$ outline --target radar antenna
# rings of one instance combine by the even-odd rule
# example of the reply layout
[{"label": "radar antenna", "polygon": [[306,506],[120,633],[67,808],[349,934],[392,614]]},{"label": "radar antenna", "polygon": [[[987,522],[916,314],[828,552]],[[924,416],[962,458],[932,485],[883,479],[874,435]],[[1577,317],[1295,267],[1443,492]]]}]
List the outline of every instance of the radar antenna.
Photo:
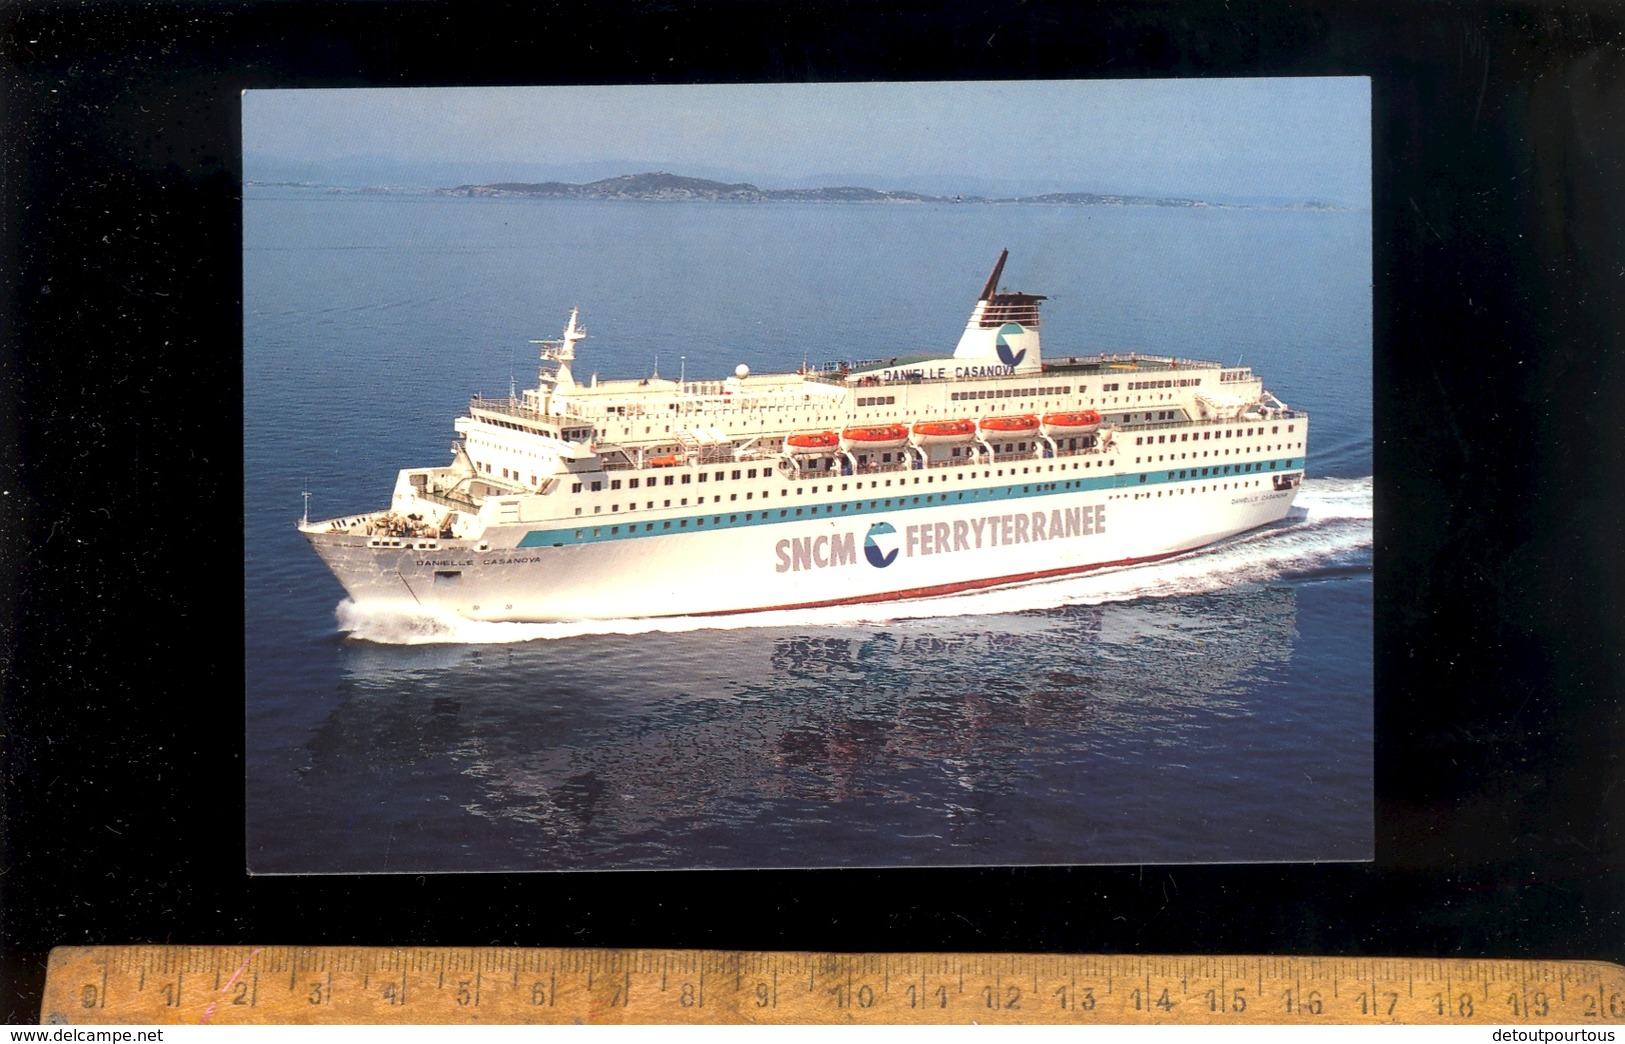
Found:
[{"label": "radar antenna", "polygon": [[575,360],[574,345],[586,336],[586,330],[578,325],[578,308],[572,307],[569,320],[560,339],[544,340],[533,340],[529,343],[541,345],[538,357],[544,362],[556,362],[558,366],[557,373],[550,375],[544,370],[539,372],[539,379],[543,384],[552,383],[561,388],[573,387],[574,383],[569,364]]}]

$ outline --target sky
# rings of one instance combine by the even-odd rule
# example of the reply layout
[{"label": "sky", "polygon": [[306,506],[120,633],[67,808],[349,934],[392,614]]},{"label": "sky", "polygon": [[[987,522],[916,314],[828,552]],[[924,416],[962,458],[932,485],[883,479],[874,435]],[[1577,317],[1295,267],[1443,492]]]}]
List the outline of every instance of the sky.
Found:
[{"label": "sky", "polygon": [[733,170],[764,187],[819,187],[832,175],[863,175],[869,188],[898,188],[911,179],[965,180],[967,193],[988,182],[1020,182],[1058,190],[1288,197],[1367,205],[1370,197],[1370,81],[1362,77],[480,88],[267,90],[244,92],[244,154],[324,164],[360,157],[396,163],[506,163],[560,168],[621,160],[684,175]]}]

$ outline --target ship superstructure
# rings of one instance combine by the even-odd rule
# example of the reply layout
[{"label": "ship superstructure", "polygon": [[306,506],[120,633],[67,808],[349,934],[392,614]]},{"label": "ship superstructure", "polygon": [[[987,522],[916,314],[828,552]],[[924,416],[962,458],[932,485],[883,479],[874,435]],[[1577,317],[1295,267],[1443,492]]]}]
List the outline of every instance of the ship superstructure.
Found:
[{"label": "ship superstructure", "polygon": [[577,380],[571,368],[584,331],[574,310],[560,339],[541,343],[542,368],[536,387],[501,398],[475,397],[454,426],[458,436],[449,465],[401,470],[387,510],[302,523],[299,528],[356,603],[387,603],[452,612],[471,619],[533,621],[710,614],[912,598],[1028,581],[1175,555],[1284,517],[1304,474],[1308,418],[1271,395],[1248,367],[1138,353],[1043,358],[1040,343],[1040,296],[998,289],[1008,252],[999,257],[952,355],[846,364],[758,376],[742,364],[726,380]]}]

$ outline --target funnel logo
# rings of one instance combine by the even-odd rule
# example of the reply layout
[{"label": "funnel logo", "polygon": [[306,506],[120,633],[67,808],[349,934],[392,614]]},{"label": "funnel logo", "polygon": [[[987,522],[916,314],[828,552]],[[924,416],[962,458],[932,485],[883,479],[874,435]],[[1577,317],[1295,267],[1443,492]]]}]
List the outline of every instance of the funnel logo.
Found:
[{"label": "funnel logo", "polygon": [[865,540],[864,553],[870,564],[877,568],[883,568],[892,564],[899,554],[898,542],[895,537],[896,532],[893,526],[885,522],[880,522],[872,525],[869,529]]},{"label": "funnel logo", "polygon": [[1019,366],[1025,355],[1026,350],[1013,351],[1007,339],[1009,336],[1023,334],[1025,330],[1017,323],[1006,323],[999,330],[996,341],[996,349],[999,359],[1005,364],[1013,368]]}]

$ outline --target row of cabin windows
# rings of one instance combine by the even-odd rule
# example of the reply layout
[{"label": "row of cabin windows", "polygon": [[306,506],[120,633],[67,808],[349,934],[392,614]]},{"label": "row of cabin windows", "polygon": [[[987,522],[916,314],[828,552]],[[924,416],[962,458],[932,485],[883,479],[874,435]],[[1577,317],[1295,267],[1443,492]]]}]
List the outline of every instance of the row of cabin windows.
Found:
[{"label": "row of cabin windows", "polygon": [[[1243,470],[1264,472],[1264,461],[1247,465],[1224,465],[1224,467],[1200,468],[1188,468],[1189,476],[1195,479],[1200,471],[1204,476],[1208,473],[1215,475],[1239,475]],[[1019,470],[1022,475],[1031,475],[1035,473],[1055,472],[1057,466],[1062,472],[1068,471],[1068,465],[1051,463],[1051,465],[1043,465],[1030,465]],[[908,486],[908,478],[898,478],[894,480],[869,480],[869,488],[873,489],[883,485],[890,486],[895,485]],[[967,478],[977,478],[974,472],[957,475],[941,475],[941,481],[963,481]],[[991,469],[981,473],[981,478],[992,478],[996,475],[1003,479],[1004,468]],[[1092,460],[1081,462],[1073,461],[1070,470],[1094,467]],[[655,510],[655,501],[644,501],[643,508],[646,512]],[[863,483],[840,483],[843,492],[855,484],[858,489],[863,488]],[[623,504],[612,504],[608,507],[611,514],[621,511]],[[796,486],[796,496],[803,496],[809,491],[801,486]],[[749,501],[756,498],[755,491],[747,491],[743,498]],[[690,504],[686,497],[678,500],[678,507],[686,507]],[[935,475],[929,475],[925,477],[926,483],[934,483],[939,477]],[[727,501],[736,502],[739,498],[739,493],[730,493]],[[790,496],[790,489],[780,489],[777,496]],[[626,511],[637,511],[637,504],[626,504]],[[834,493],[835,485],[824,486],[825,493]],[[694,506],[704,506],[706,498],[698,498]],[[712,500],[713,504],[720,504],[722,496],[713,496]],[[817,486],[810,486],[811,496],[817,496]],[[913,480],[913,485],[920,485],[921,478],[917,474]],[[671,501],[661,501],[660,507],[671,507]],[[604,507],[593,507],[593,514],[600,514]],[[761,499],[768,499],[771,494],[764,490]],[[1009,468],[1012,478],[1017,475],[1016,468]],[[1269,469],[1274,470],[1277,462],[1269,462]],[[1138,481],[1147,481],[1147,475],[1140,475]],[[835,511],[835,507],[825,507],[824,511]],[[1292,463],[1288,459],[1284,467],[1292,467]],[[1071,488],[1071,483],[1063,483],[1063,488]],[[574,514],[582,514],[582,510],[578,506]],[[1173,478],[1174,473],[1168,471],[1168,478]],[[959,499],[965,499],[965,494],[960,492]],[[1100,467],[1107,467],[1107,462],[1101,462]],[[1032,486],[1023,486],[1028,491],[1032,491]],[[817,514],[817,507],[812,507],[811,511]],[[842,506],[839,511],[847,511],[847,507]],[[947,499],[947,494],[942,494],[942,499]],[[1187,472],[1180,472],[1181,479]],[[734,515],[733,519],[738,521],[738,515]],[[915,502],[920,502],[920,498],[915,498]],[[925,499],[931,499],[927,493]],[[1207,486],[1202,486],[1205,492]],[[886,501],[888,507],[891,501]],[[1225,490],[1231,486],[1224,486]],[[763,517],[767,517],[764,511]],[[747,519],[752,515],[746,515]]]},{"label": "row of cabin windows", "polygon": [[[512,469],[504,467],[501,472],[503,478],[518,481],[522,476],[518,469]],[[493,474],[493,466],[489,463],[475,462],[475,468],[482,469],[488,474]],[[534,486],[538,485],[538,476],[533,474],[529,476],[530,485]]]},{"label": "row of cabin windows", "polygon": [[[1028,444],[1024,442],[1013,444],[1002,444],[991,447],[996,453],[1027,452]],[[902,452],[883,452],[880,459],[880,463],[904,462],[910,459],[909,455]],[[860,465],[867,465],[872,459],[872,454],[859,454],[856,459]],[[963,449],[955,446],[952,450],[952,457],[960,457]]]},{"label": "row of cabin windows", "polygon": [[[776,512],[776,517],[781,519],[811,515],[844,513],[865,508],[862,501],[831,505],[817,505],[805,508],[781,509]],[[870,510],[876,510],[938,502],[949,502],[950,494],[930,495],[870,500],[867,505]],[[1075,487],[1073,482],[1054,482],[1042,484],[1022,486],[1022,492],[1049,491]],[[743,516],[745,522],[757,521],[758,516],[765,521],[775,516],[773,510],[748,513]],[[681,519],[661,522],[662,529],[672,529],[675,520],[677,528],[687,528],[690,520]],[[618,525],[607,528],[610,536],[619,535],[623,527]],[[736,513],[727,516],[729,523],[739,523],[741,516]],[[723,515],[716,515],[711,518],[712,525],[722,525]],[[971,491],[972,498],[979,498],[984,492],[992,494],[995,490]],[[639,532],[639,525],[631,524],[624,527],[628,533]],[[643,532],[653,532],[656,522],[643,524]],[[952,496],[956,501],[965,501],[966,492],[960,492]],[[605,532],[603,528],[596,528],[591,531],[595,537],[601,537]],[[696,526],[705,526],[705,518],[693,519]],[[575,530],[576,538],[584,538],[586,530]],[[1004,489],[1006,496],[1016,491],[1014,486]]]},{"label": "row of cabin windows", "polygon": [[[1203,485],[1199,489],[1181,488],[1155,491],[1155,497],[1183,495],[1190,493],[1205,493],[1209,491],[1209,486]],[[1246,488],[1256,487],[1261,484],[1257,479],[1250,482],[1241,482],[1218,484],[1212,485],[1211,489],[1215,492]],[[1153,495],[1151,490],[1129,494],[1108,495],[1107,500],[1126,499],[1150,499]]]},{"label": "row of cabin windows", "polygon": [[[1048,388],[997,389],[951,393],[951,401],[960,401],[1030,397],[1038,395],[1071,395],[1072,387],[1068,385]],[[858,397],[858,407],[895,404],[895,396]],[[587,441],[594,435],[594,428],[563,431],[563,438],[574,441]],[[820,415],[808,421],[837,422],[844,419],[838,414]],[[1101,393],[1121,390],[1121,383],[1107,383],[1102,386]],[[1130,388],[1148,385],[1153,382],[1130,382]],[[1179,385],[1201,383],[1198,379],[1178,381]],[[1080,396],[1087,393],[1087,386],[1079,386],[1077,392]],[[643,435],[652,434],[652,427],[645,425]],[[631,435],[630,426],[621,429],[623,435]],[[1157,416],[1171,418],[1174,414],[1170,411]],[[668,434],[673,430],[669,424],[662,429]]]},{"label": "row of cabin windows", "polygon": [[[765,468],[753,468],[749,469],[735,469],[731,471],[717,471],[713,473],[698,473],[698,482],[706,482],[709,475],[713,475],[717,481],[723,481],[727,478],[738,480],[742,477],[753,479],[759,478],[766,480],[772,477],[772,470]],[[646,482],[648,486],[653,487],[659,482],[669,486],[680,480],[680,484],[689,484],[694,476],[686,473],[679,475],[668,475],[657,478],[651,477],[644,481],[636,478],[626,480],[628,488],[639,488],[640,482]],[[1202,438],[1250,436],[1256,434],[1263,434],[1263,427],[1258,428],[1236,429],[1227,430],[1220,434],[1216,432],[1202,432]],[[1029,446],[1026,442],[1006,444],[999,448],[1001,452],[1025,452]],[[589,488],[594,492],[601,491],[603,487],[602,481],[592,481]],[[612,491],[622,489],[622,479],[611,480],[610,487]],[[583,483],[577,482],[572,485],[572,493],[579,493],[583,491]],[[890,453],[884,453],[883,462],[890,462],[894,456]],[[1180,441],[1187,441],[1193,433],[1181,433]],[[961,448],[953,448],[953,456],[961,455]],[[1138,437],[1135,444],[1143,444],[1145,439],[1150,437]],[[1272,426],[1271,433],[1279,433],[1279,425]],[[1084,467],[1092,467],[1093,461],[1081,462]],[[1168,436],[1157,436],[1157,442],[1164,442]],[[1295,430],[1295,425],[1288,425],[1288,432]],[[536,476],[531,476],[532,485],[536,484]],[[636,510],[636,504],[629,505],[629,510]],[[1072,468],[1077,469],[1080,465],[1075,461]],[[868,459],[866,455],[859,459],[864,462]],[[934,481],[934,476],[928,477],[927,481]],[[504,469],[504,477],[508,475],[508,469]],[[490,472],[490,465],[485,465],[486,470]],[[787,491],[781,490],[781,495],[786,495]],[[747,500],[754,495],[747,493]],[[670,502],[666,501],[664,505],[670,507]],[[653,508],[652,500],[647,506]],[[900,453],[897,459],[904,459]],[[886,480],[889,486],[892,480]],[[737,499],[736,493],[732,499]],[[917,483],[919,478],[914,478]],[[1136,458],[1137,464],[1140,458]],[[1051,465],[1051,471],[1055,466]],[[688,503],[684,499],[683,504]]]},{"label": "row of cabin windows", "polygon": [[[1042,395],[1067,395],[1072,393],[1071,385],[1042,388],[1026,388],[1014,389],[1010,388],[955,392],[951,394],[951,401],[958,401],[1007,398],[1021,398]],[[1081,387],[1077,390],[1080,395],[1086,393],[1086,387]]]},{"label": "row of cabin windows", "polygon": [[[1176,379],[1149,381],[1134,381],[1128,382],[1128,390],[1145,390],[1197,386],[1202,383],[1202,378],[1187,378],[1183,379]],[[1113,390],[1117,386],[1113,385]]]},{"label": "row of cabin windows", "polygon": [[[713,475],[716,481],[724,481],[728,479],[739,480],[743,477],[750,479],[768,479],[772,477],[773,471],[767,468],[752,468],[710,473],[703,472],[697,474],[697,482],[706,483]],[[639,488],[641,484],[652,488],[658,485],[691,484],[695,479],[694,473],[683,473],[679,475],[669,475],[644,479],[634,478],[626,480],[627,487],[633,489]],[[610,480],[610,490],[618,490],[622,488],[622,479]],[[572,484],[572,492],[577,493],[582,492],[583,483],[577,482]],[[591,485],[591,491],[599,491],[602,487],[602,481],[593,481]]]},{"label": "row of cabin windows", "polygon": [[[710,473],[700,472],[697,477],[698,482],[705,483],[713,474],[716,481],[760,478],[766,480],[772,478],[773,470],[766,468],[750,468]],[[636,489],[642,484],[652,487],[658,485],[691,484],[695,476],[689,472],[678,475],[668,475],[644,479],[632,478],[625,481],[627,488]],[[1004,444],[994,448],[1000,452],[1024,452],[1029,449],[1026,441],[1014,444]],[[610,490],[621,490],[623,483],[622,479],[612,479],[609,484]],[[603,481],[591,481],[590,492],[602,491]],[[574,482],[572,486],[572,493],[582,493],[585,485],[581,482]],[[894,453],[887,452],[882,454],[882,463],[893,463]],[[858,456],[859,464],[867,463],[870,458],[867,454]],[[906,459],[903,454],[899,453],[894,456],[898,462]],[[952,453],[958,457],[962,451],[956,447]],[[532,484],[536,483],[533,475]]]},{"label": "row of cabin windows", "polygon": [[[977,478],[976,472],[923,476],[924,483],[959,481]],[[1069,469],[1068,464],[1059,464],[1023,466],[1020,470],[1021,475],[1051,473],[1059,469],[1063,472]],[[894,485],[905,486],[911,483],[908,476],[896,479],[872,480],[867,483],[870,488],[890,487]],[[1004,468],[981,471],[980,478],[1003,477],[1007,474]],[[817,495],[819,491],[817,485],[809,487],[796,487],[795,495]],[[863,481],[842,482],[839,489],[846,491],[854,487],[861,489],[865,487]],[[1070,471],[1093,467],[1095,461],[1071,462]],[[636,511],[640,506],[635,502],[624,505],[626,511]],[[644,510],[652,510],[656,506],[654,500],[643,504]],[[616,513],[622,510],[622,505],[610,505],[610,513]],[[688,497],[678,500],[678,507],[689,506]],[[661,508],[672,508],[672,501],[668,499],[661,502]],[[746,491],[745,500],[754,500],[755,492]],[[739,494],[729,494],[729,502],[738,502]],[[912,483],[918,485],[923,481],[921,476],[913,476]],[[1012,467],[1007,470],[1011,478],[1018,474],[1016,468]],[[711,503],[722,503],[722,496],[712,496]],[[778,492],[781,497],[790,495],[789,489],[782,489]],[[831,484],[824,487],[826,493],[835,491],[835,486]],[[704,497],[696,498],[695,505],[706,504]],[[593,507],[594,515],[602,512],[602,506]],[[767,491],[762,491],[763,499],[767,499],[772,495]],[[577,507],[575,514],[583,514],[583,508]],[[1108,464],[1103,460],[1100,465],[1104,469]],[[964,493],[957,495],[962,500]]]},{"label": "row of cabin windows", "polygon": [[[1171,470],[1166,473],[1167,478],[1172,480],[1234,474],[1264,471],[1266,461],[1245,464],[1217,466],[1200,468],[1183,469],[1176,471]],[[1277,461],[1267,461],[1269,471],[1277,469]],[[1293,461],[1287,460],[1284,466],[1291,467]],[[1142,475],[1139,481],[1144,482],[1147,476]]]},{"label": "row of cabin windows", "polygon": [[478,419],[483,423],[531,434],[551,435],[552,433],[548,428],[516,423],[509,421],[482,417]]},{"label": "row of cabin windows", "polygon": [[[1205,431],[1200,434],[1201,439],[1236,437],[1248,437],[1265,434],[1261,426],[1256,428],[1251,427],[1244,429],[1227,429],[1222,432],[1216,431]],[[1171,435],[1159,435],[1154,437],[1155,445],[1170,441],[1197,441],[1195,433],[1180,433],[1177,440]],[[1135,445],[1152,444],[1153,436],[1137,436]],[[1273,425],[1270,429],[1270,434],[1280,434],[1280,425]],[[1289,424],[1287,429],[1289,433],[1295,430],[1295,425]]]},{"label": "row of cabin windows", "polygon": [[[1233,451],[1237,456],[1249,451],[1291,449],[1302,449],[1304,444],[1300,441],[1295,446],[1291,443],[1268,445],[1262,445],[1246,448],[1238,448]],[[1219,450],[1184,453],[1178,454],[1177,459],[1204,457],[1212,455],[1231,455],[1232,449]],[[1173,453],[1157,455],[1156,460],[1176,459]],[[1134,463],[1149,462],[1153,459],[1149,454],[1144,457],[1136,457]]]},{"label": "row of cabin windows", "polygon": [[[742,478],[769,480],[774,473],[768,468],[750,468],[710,473],[698,472],[698,482],[705,483],[712,474],[717,482],[730,478],[737,480]],[[676,484],[690,484],[694,476],[688,473],[642,479],[634,478],[625,480],[626,487],[636,489],[643,483],[652,488],[658,484],[669,486]],[[1029,451],[1029,444],[1025,442],[994,445],[995,451],[1005,453]],[[906,460],[905,454],[886,452],[882,455],[882,463]],[[612,491],[622,489],[623,479],[610,480],[609,487]],[[603,481],[591,481],[589,491],[596,492],[603,490]],[[572,493],[582,493],[585,485],[581,482],[574,482],[572,486]],[[858,457],[859,463],[864,464],[870,460],[870,456],[865,454]],[[963,449],[955,446],[952,451],[953,456],[960,457]],[[532,485],[537,480],[532,475]]]},{"label": "row of cabin windows", "polygon": [[[1208,468],[1181,470],[1177,472],[1169,470],[1166,474],[1167,479],[1172,480],[1202,477],[1237,474],[1264,470],[1264,461],[1256,464],[1240,465]],[[1147,481],[1148,474],[1141,474],[1138,481],[1143,484]],[[1268,463],[1270,471],[1276,469],[1276,462],[1272,461]],[[1289,467],[1293,464],[1289,459],[1285,465]]]},{"label": "row of cabin windows", "polygon": [[[777,512],[777,518],[803,517],[807,514],[817,515],[821,512],[825,514],[846,513],[854,509],[862,511],[864,504],[860,502],[815,506],[808,508],[782,509]],[[1022,486],[1024,493],[1072,488],[1074,483],[1067,482]],[[764,522],[775,515],[773,511],[747,512],[743,517],[746,523],[756,521],[758,514]],[[688,528],[690,520],[680,519],[658,522],[663,531],[672,529],[675,521],[677,529]],[[869,510],[891,509],[894,505],[893,499],[868,501]],[[922,504],[921,496],[895,498],[896,507]],[[623,526],[617,525],[608,527],[609,536],[621,535]],[[713,526],[723,525],[723,515],[713,515],[710,520]],[[639,526],[634,523],[623,527],[628,534],[639,532]],[[642,532],[653,532],[657,523],[652,522],[643,524]],[[742,518],[737,514],[727,515],[729,524],[737,524]],[[1258,480],[1249,483],[1239,482],[1234,484],[1236,488],[1259,485]],[[692,520],[697,528],[705,526],[707,520],[702,517]],[[1213,485],[1213,491],[1228,490],[1232,484]],[[605,530],[599,527],[592,530],[593,537],[603,537]],[[586,530],[579,529],[574,532],[577,539],[585,538]],[[924,503],[931,503],[938,499],[929,494],[923,497]],[[1113,494],[1108,496],[1109,500],[1124,498],[1125,494]],[[1005,494],[1009,495],[1015,493],[1015,487],[1006,487]],[[1186,490],[1182,489],[1177,491],[1167,491],[1168,495],[1183,494]],[[1133,494],[1133,499],[1152,495],[1148,492],[1143,494]],[[963,501],[966,493],[960,492],[955,499]],[[945,503],[950,498],[944,493],[939,499]],[[1201,486],[1199,492],[1208,492],[1208,486]],[[1140,475],[1140,481],[1145,482],[1148,476]],[[1169,477],[1174,477],[1171,471]]]},{"label": "row of cabin windows", "polygon": [[[951,400],[958,401],[1030,397],[1038,395],[1071,395],[1072,387],[1067,385],[1047,388],[989,389],[951,393]],[[1129,382],[1130,390],[1150,388],[1180,387],[1202,383],[1199,378],[1172,381],[1148,382]],[[857,406],[887,405],[895,404],[895,396],[859,397]],[[577,441],[590,440],[594,429],[566,429],[562,434],[564,438]],[[1121,383],[1102,384],[1101,393],[1121,390]],[[1173,418],[1175,411],[1166,411],[1157,414],[1157,419]],[[818,420],[838,420],[835,415],[825,416],[821,415]],[[1087,386],[1079,386],[1077,390],[1080,395],[1087,393]],[[644,434],[649,434],[652,428],[645,426]],[[517,425],[502,424],[502,426],[518,428]],[[664,430],[668,433],[672,430],[668,424]],[[1153,415],[1147,413],[1148,420]]]}]

